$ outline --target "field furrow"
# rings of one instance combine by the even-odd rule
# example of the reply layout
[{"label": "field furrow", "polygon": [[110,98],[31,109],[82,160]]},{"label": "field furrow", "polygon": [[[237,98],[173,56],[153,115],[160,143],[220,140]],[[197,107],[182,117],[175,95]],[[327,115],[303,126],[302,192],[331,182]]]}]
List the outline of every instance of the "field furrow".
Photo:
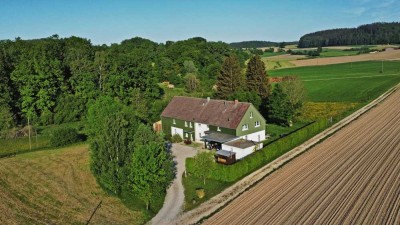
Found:
[{"label": "field furrow", "polygon": [[338,224],[399,224],[400,196],[400,102],[400,91],[396,91],[390,97],[367,113],[323,142],[311,149],[265,179],[233,201],[220,211],[204,222],[206,224],[325,224],[329,223]]}]

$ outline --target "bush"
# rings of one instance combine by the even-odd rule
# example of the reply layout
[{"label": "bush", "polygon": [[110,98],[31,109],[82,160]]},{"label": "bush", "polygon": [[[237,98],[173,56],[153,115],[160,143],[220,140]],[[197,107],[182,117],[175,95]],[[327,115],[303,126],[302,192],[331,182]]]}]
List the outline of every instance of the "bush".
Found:
[{"label": "bush", "polygon": [[191,140],[187,139],[185,139],[184,143],[187,145],[189,145],[193,142]]},{"label": "bush", "polygon": [[[327,120],[321,120],[321,121],[313,123],[305,127],[270,144],[239,161],[232,165],[227,165],[217,164],[215,167],[207,177],[211,179],[227,182],[234,182],[251,173],[274,160],[305,141],[327,128],[329,124]],[[194,168],[194,160],[189,158],[186,161],[186,166],[187,172],[193,174]]]},{"label": "bush", "polygon": [[180,135],[178,134],[174,134],[171,138],[171,142],[174,143],[178,143],[183,141]]},{"label": "bush", "polygon": [[55,129],[51,136],[50,137],[50,145],[54,147],[62,146],[74,143],[79,141],[79,136],[75,128],[66,127],[64,128]]}]

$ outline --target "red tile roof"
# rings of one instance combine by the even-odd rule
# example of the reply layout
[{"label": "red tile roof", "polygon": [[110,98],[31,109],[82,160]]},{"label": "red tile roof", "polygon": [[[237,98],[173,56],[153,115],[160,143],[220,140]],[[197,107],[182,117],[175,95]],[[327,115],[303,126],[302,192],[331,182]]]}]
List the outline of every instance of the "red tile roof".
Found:
[{"label": "red tile roof", "polygon": [[240,122],[250,105],[250,103],[240,102],[235,103],[235,101],[216,100],[210,99],[208,102],[207,99],[189,97],[175,96],[164,110],[161,115],[163,117],[174,118],[187,121],[191,121],[206,124],[227,128],[232,129],[236,129]]}]

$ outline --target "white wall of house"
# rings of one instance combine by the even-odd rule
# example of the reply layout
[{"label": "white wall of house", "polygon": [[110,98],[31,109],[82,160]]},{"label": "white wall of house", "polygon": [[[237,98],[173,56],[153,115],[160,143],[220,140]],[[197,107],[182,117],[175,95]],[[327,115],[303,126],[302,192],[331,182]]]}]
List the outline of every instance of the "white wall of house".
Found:
[{"label": "white wall of house", "polygon": [[236,153],[236,160],[242,159],[243,158],[248,155],[252,154],[254,151],[254,146],[253,146],[243,149],[231,146],[223,144],[222,145],[222,150],[231,151]]},{"label": "white wall of house", "polygon": [[249,140],[257,142],[261,142],[265,140],[265,130],[260,131],[256,132],[246,135],[240,137],[243,139],[248,140]]},{"label": "white wall of house", "polygon": [[171,134],[172,136],[176,134],[178,134],[183,138],[184,138],[183,135],[183,129],[171,126]]},{"label": "white wall of house", "polygon": [[204,132],[209,130],[209,128],[207,124],[197,123],[195,123],[195,130],[194,128],[195,134],[195,141],[198,142],[203,142],[199,139],[202,139],[200,138],[206,134]]}]

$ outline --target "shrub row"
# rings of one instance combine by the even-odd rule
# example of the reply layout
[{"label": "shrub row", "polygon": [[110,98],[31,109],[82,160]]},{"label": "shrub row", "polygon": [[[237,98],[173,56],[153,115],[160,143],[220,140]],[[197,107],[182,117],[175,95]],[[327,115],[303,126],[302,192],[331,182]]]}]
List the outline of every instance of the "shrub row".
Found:
[{"label": "shrub row", "polygon": [[50,145],[54,147],[57,147],[66,145],[78,142],[80,140],[79,135],[76,129],[69,127],[64,127],[56,129],[55,129],[50,137]]},{"label": "shrub row", "polygon": [[[260,150],[248,156],[232,165],[228,166],[227,165],[217,164],[214,170],[213,170],[208,178],[226,182],[234,182],[253,172],[258,169],[274,160],[287,152],[293,148],[299,145],[317,134],[325,129],[329,126],[329,122],[326,120],[322,120],[311,124],[301,129],[270,144],[266,146]],[[193,170],[193,159],[189,158],[186,161],[186,166],[187,172],[191,173]]]}]

